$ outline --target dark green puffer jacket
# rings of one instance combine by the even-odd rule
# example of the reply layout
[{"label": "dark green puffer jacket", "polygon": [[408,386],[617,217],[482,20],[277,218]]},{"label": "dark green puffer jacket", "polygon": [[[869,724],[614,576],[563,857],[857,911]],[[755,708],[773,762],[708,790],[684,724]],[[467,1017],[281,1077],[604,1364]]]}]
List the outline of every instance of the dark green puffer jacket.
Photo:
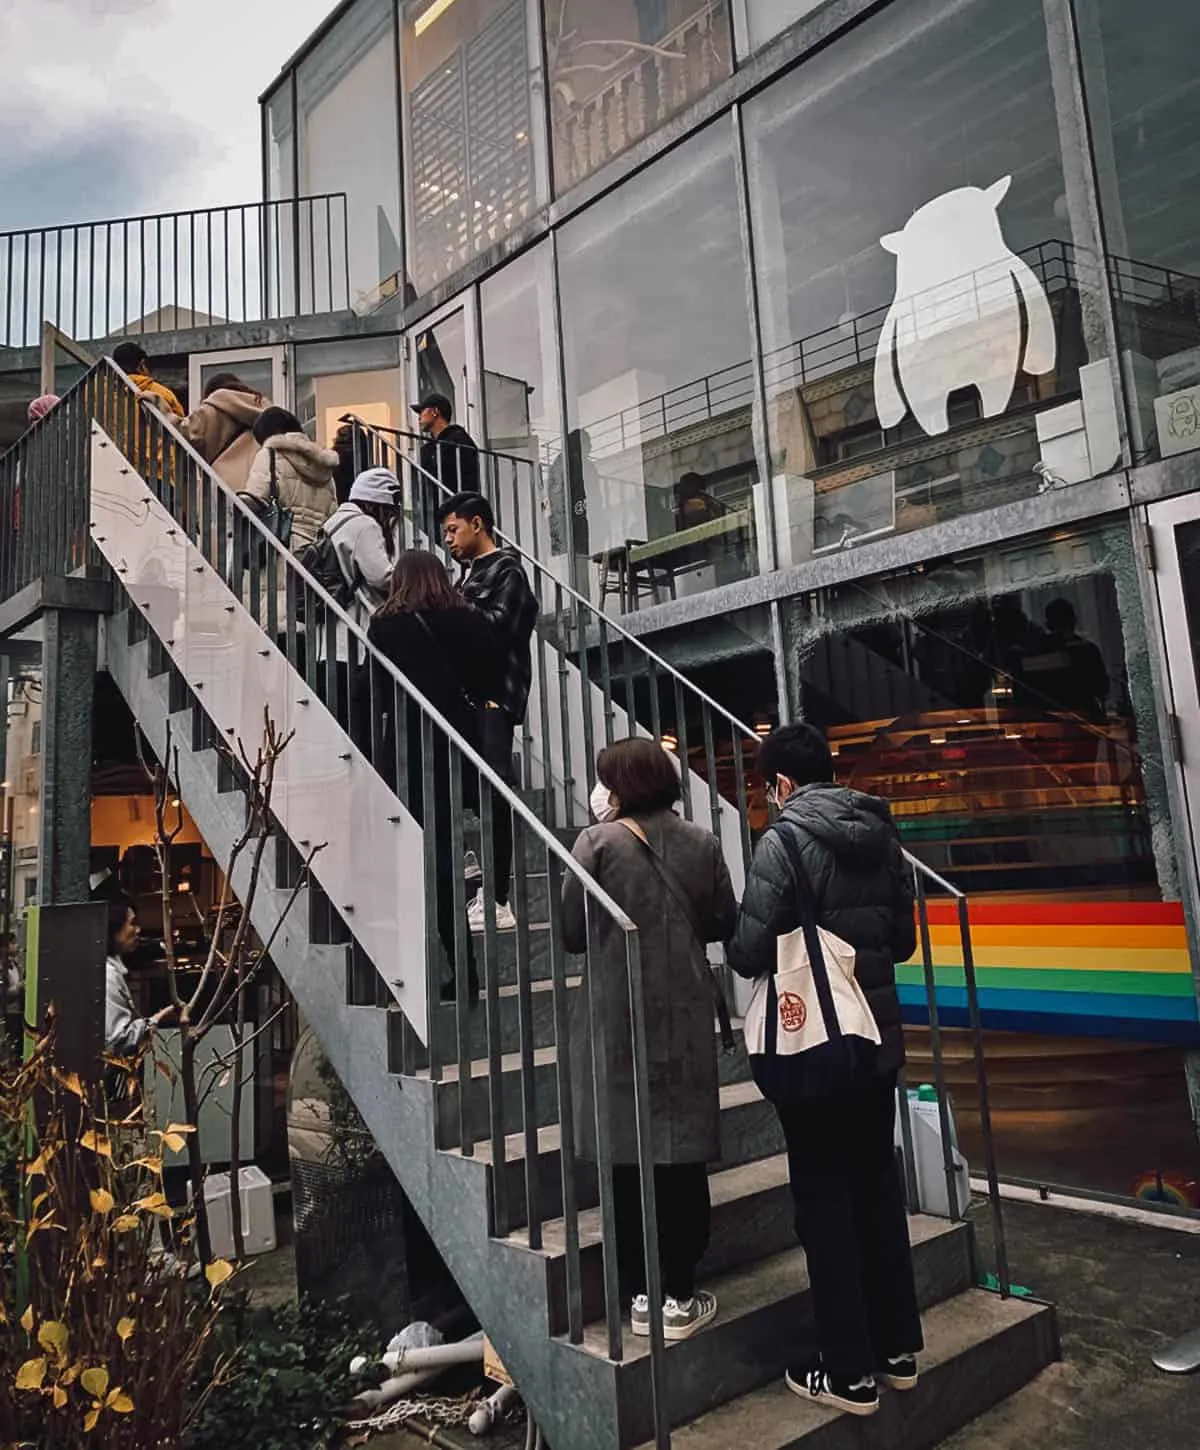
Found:
[{"label": "dark green puffer jacket", "polygon": [[887,803],[879,798],[832,784],[816,784],[796,791],[758,844],[748,877],[735,932],[726,949],[730,967],[750,979],[775,970],[777,939],[799,927],[799,911],[789,867],[778,833],[790,830],[815,900],[818,924],[856,948],[855,976],[865,992],[882,1037],[878,1071],[892,1073],[903,1064],[904,1054],[894,967],[914,954],[916,941],[911,873],[903,858],[898,835]]}]

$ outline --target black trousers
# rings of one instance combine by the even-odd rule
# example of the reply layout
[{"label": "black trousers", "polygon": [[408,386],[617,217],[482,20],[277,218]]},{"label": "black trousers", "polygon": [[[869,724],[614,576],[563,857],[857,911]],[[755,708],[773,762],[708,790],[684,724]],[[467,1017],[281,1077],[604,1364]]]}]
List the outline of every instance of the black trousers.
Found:
[{"label": "black trousers", "polygon": [[[655,1179],[660,1271],[664,1296],[687,1301],[695,1291],[696,1268],[709,1243],[711,1208],[707,1164],[701,1163],[655,1166]],[[615,1165],[613,1171],[616,1240],[619,1270],[624,1290],[630,1296],[646,1292],[647,1282],[644,1249],[639,1170],[636,1165]]]},{"label": "black trousers", "polygon": [[853,1381],[873,1371],[885,1358],[918,1352],[923,1343],[913,1275],[906,1215],[893,1143],[896,1077],[890,1074],[859,1094],[777,1110],[786,1138],[797,1235],[805,1250],[813,1298],[818,1348],[826,1368],[835,1379]]},{"label": "black trousers", "polygon": [[[516,723],[505,709],[497,707],[482,707],[476,712],[480,753],[502,780],[511,785],[514,781],[512,761]],[[503,905],[509,901],[513,850],[513,826],[511,810],[497,795],[493,794],[493,826],[492,835],[496,901]]]}]

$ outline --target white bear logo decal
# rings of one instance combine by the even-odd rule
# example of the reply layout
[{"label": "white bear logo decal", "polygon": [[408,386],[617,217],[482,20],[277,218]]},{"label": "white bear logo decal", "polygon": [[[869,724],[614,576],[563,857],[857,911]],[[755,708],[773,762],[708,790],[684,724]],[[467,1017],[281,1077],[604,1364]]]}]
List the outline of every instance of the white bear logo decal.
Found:
[{"label": "white bear logo decal", "polygon": [[[910,408],[927,435],[945,434],[949,426],[947,407],[951,392],[973,386],[978,390],[984,417],[995,417],[1006,410],[1019,369],[1038,375],[1052,370],[1057,355],[1053,318],[1044,290],[1030,267],[1010,250],[1002,235],[997,209],[1009,189],[1011,176],[1005,176],[986,189],[964,187],[942,194],[916,211],[902,230],[882,237],[879,244],[897,257],[896,293],[882,328],[875,359],[874,386],[878,418],[883,428],[895,427]],[[1024,356],[1022,361],[1022,304],[1025,323]]]}]

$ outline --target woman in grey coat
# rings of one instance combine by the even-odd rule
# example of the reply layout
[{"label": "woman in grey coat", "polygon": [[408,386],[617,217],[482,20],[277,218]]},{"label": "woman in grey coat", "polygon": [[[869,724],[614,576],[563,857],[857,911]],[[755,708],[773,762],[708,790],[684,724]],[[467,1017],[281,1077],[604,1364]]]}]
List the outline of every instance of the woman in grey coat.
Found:
[{"label": "woman in grey coat", "polygon": [[[639,931],[649,1066],[652,1136],[666,1338],[685,1339],[716,1316],[716,1297],[695,1287],[695,1270],[708,1244],[710,1205],[706,1165],[719,1157],[719,1107],[714,983],[704,944],[724,941],[733,929],[737,910],[730,877],[718,842],[711,833],[680,818],[673,809],[681,794],[678,766],[657,742],[636,738],[615,743],[599,754],[592,810],[600,824],[582,831],[573,851],[576,859],[637,925]],[[612,1150],[617,1247],[622,1276],[633,1295],[631,1322],[633,1334],[649,1334],[633,1089],[633,1059],[623,932],[603,911],[587,905],[582,885],[570,875],[563,889],[563,938],[568,951],[583,953],[588,947],[588,917],[592,928],[591,975],[574,998],[571,1023],[572,1083],[577,1152],[585,1161],[596,1158],[592,1049],[597,1021],[603,1024],[607,1061],[595,1065],[606,1083]]]}]

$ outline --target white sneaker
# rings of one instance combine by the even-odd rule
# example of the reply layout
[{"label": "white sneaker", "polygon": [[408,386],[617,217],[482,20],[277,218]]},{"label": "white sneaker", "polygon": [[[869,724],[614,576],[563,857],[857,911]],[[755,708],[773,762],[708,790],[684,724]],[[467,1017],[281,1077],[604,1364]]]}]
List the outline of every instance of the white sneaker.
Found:
[{"label": "white sneaker", "polygon": [[466,850],[464,857],[464,879],[468,882],[478,882],[482,880],[482,869],[477,854],[474,850]]},{"label": "white sneaker", "polygon": [[[467,911],[469,929],[474,933],[481,933],[485,930],[486,922],[484,890],[481,888],[468,906]],[[517,923],[515,915],[508,903],[496,903],[494,915],[496,929],[500,931],[515,930]]]},{"label": "white sneaker", "polygon": [[648,1295],[644,1294],[635,1295],[631,1307],[631,1330],[634,1335],[640,1337],[649,1337],[650,1331]]}]

